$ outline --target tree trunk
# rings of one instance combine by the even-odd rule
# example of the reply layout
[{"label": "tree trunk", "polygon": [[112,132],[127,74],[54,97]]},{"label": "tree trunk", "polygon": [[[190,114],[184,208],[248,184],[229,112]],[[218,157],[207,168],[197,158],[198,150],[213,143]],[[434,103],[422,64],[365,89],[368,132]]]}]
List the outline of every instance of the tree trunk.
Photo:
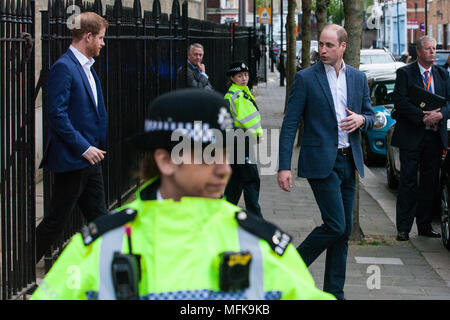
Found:
[{"label": "tree trunk", "polygon": [[355,68],[359,69],[360,57],[360,53],[362,34],[363,12],[363,0],[343,0],[344,7],[345,23],[344,27],[347,32],[349,41],[347,43],[347,47],[344,56],[344,61]]},{"label": "tree trunk", "polygon": [[330,0],[316,0],[316,8],[317,28],[317,38],[319,41],[320,35],[320,34],[324,26],[328,23],[327,18],[327,8],[330,4]]},{"label": "tree trunk", "polygon": [[302,0],[302,17],[301,26],[302,48],[302,70],[310,66],[310,56],[311,26],[311,16],[312,0]]},{"label": "tree trunk", "polygon": [[287,25],[286,32],[287,53],[286,66],[286,94],[285,105],[287,104],[287,100],[290,90],[291,86],[293,82],[296,71],[296,27],[295,18],[296,0],[289,0],[288,5]]},{"label": "tree trunk", "polygon": [[[343,0],[344,7],[345,23],[344,28],[346,29],[348,36],[347,47],[344,56],[344,61],[355,68],[359,69],[360,59],[360,53],[362,34],[363,12],[363,0]],[[355,181],[356,183],[356,191],[353,215],[353,230],[350,239],[358,241],[363,239],[364,235],[359,224],[359,176],[357,172]]]}]

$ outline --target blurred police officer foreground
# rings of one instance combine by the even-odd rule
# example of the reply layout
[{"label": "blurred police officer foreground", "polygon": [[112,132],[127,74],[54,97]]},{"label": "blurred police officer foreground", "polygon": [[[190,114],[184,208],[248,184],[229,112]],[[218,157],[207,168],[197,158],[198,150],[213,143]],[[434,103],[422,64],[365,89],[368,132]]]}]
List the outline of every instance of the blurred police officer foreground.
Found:
[{"label": "blurred police officer foreground", "polygon": [[[313,279],[294,246],[290,243],[291,237],[272,224],[255,215],[249,214],[224,199],[222,195],[232,171],[225,155],[226,131],[233,130],[233,120],[228,110],[228,102],[218,94],[198,89],[185,89],[163,95],[156,99],[148,111],[144,133],[132,139],[131,143],[145,154],[140,166],[142,178],[146,181],[137,192],[136,200],[94,221],[75,235],[33,295],[31,299],[142,299],[146,300],[169,299],[335,299],[331,295],[316,288]],[[199,158],[196,151],[205,152],[211,149],[215,161],[211,163]],[[170,139],[174,132],[188,143],[174,155],[178,142]]]}]

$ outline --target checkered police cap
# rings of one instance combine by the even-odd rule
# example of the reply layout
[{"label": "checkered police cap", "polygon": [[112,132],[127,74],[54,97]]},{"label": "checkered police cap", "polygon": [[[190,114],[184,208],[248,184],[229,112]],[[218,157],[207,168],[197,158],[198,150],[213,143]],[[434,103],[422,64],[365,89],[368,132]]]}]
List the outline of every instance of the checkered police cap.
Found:
[{"label": "checkered police cap", "polygon": [[231,63],[228,70],[227,71],[227,76],[233,76],[238,73],[244,71],[249,72],[249,69],[247,65],[242,61],[236,61]]},{"label": "checkered police cap", "polygon": [[143,150],[154,150],[157,148],[164,148],[170,150],[182,140],[172,141],[171,137],[175,131],[181,135],[188,137],[194,142],[201,142],[203,146],[216,142],[215,129],[220,131],[225,142],[226,134],[226,130],[233,129],[233,120],[229,112],[229,105],[227,100],[217,93],[199,89],[184,89],[167,93],[160,96],[149,107],[145,121],[143,133],[131,139],[131,143],[137,148]]}]

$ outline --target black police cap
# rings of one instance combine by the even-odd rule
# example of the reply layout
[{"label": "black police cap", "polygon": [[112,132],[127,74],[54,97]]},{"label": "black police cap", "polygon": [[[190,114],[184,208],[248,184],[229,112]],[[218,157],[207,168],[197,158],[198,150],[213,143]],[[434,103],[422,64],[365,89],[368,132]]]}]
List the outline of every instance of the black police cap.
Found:
[{"label": "black police cap", "polygon": [[231,63],[228,70],[227,71],[227,76],[233,76],[238,73],[244,71],[249,72],[249,67],[242,61],[236,61]]},{"label": "black police cap", "polygon": [[144,127],[144,133],[132,138],[130,142],[137,148],[141,150],[154,150],[158,148],[162,148],[170,150],[182,140],[172,141],[172,133],[176,131],[181,135],[188,137],[193,142],[201,142],[202,146],[216,142],[216,137],[213,129],[219,130],[225,144],[226,132],[229,129],[233,129],[233,120],[229,112],[229,105],[227,100],[217,93],[200,89],[184,89],[167,93],[160,96],[154,101],[148,109]]}]

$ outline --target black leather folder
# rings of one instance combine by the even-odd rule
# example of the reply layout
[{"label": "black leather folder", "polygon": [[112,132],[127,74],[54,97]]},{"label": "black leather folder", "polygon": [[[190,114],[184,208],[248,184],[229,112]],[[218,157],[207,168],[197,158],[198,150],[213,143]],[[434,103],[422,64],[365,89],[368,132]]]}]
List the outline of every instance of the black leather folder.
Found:
[{"label": "black leather folder", "polygon": [[411,102],[424,111],[431,111],[443,107],[446,103],[446,99],[443,97],[429,92],[423,88],[416,86],[412,86],[409,90],[409,97]]}]

